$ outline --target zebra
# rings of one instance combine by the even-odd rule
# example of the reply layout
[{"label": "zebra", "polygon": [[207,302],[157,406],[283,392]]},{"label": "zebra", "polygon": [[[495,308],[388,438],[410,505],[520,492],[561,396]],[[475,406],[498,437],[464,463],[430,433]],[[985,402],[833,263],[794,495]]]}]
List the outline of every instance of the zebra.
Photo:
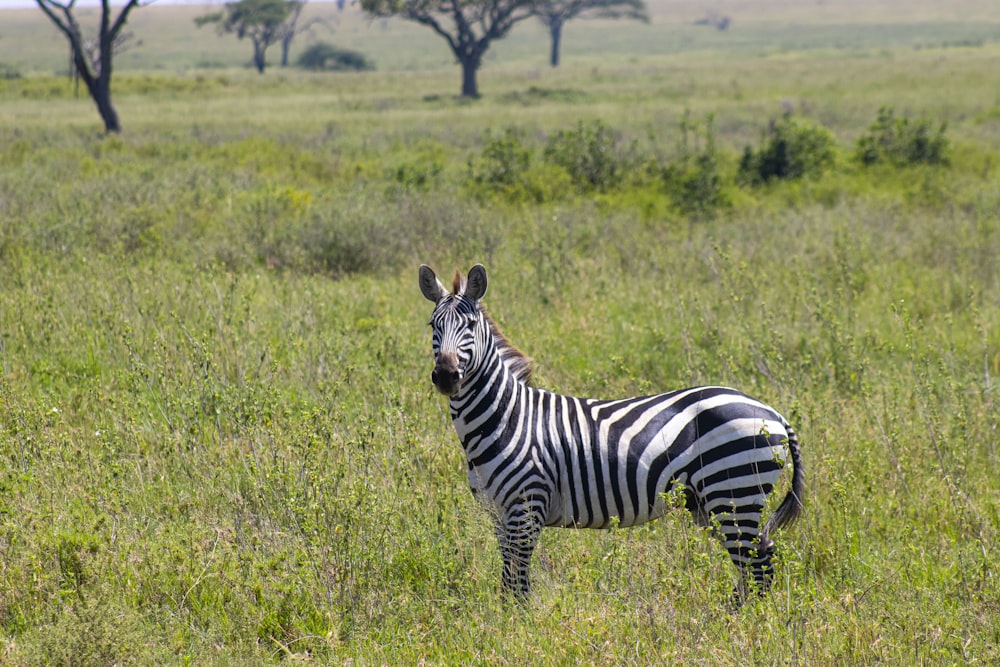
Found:
[{"label": "zebra", "polygon": [[[533,362],[504,336],[480,303],[487,290],[487,270],[479,263],[464,277],[457,271],[450,293],[427,265],[419,266],[419,283],[423,296],[435,304],[430,320],[434,366],[430,379],[439,392],[449,397],[451,419],[466,455],[471,491],[492,515],[503,564],[501,582],[503,593],[524,601],[530,593],[529,564],[543,526],[582,528],[629,527],[655,519],[672,507],[671,496],[681,500],[700,526],[713,528],[739,572],[734,601],[740,605],[752,589],[763,595],[773,577],[771,532],[793,521],[801,512],[805,480],[798,438],[786,420],[772,408],[734,389],[718,386],[699,386],[655,395],[613,400],[595,400],[557,394],[531,385]],[[791,488],[761,529],[761,512],[790,454],[792,470]]]}]

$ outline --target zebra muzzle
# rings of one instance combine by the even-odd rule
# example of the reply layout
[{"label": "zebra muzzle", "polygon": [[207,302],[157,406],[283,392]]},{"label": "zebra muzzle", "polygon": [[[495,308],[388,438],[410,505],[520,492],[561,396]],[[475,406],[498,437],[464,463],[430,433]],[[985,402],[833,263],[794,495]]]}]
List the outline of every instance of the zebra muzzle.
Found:
[{"label": "zebra muzzle", "polygon": [[432,382],[441,393],[451,396],[457,392],[461,380],[461,376],[458,366],[457,358],[452,355],[441,356],[432,372],[431,377]]}]

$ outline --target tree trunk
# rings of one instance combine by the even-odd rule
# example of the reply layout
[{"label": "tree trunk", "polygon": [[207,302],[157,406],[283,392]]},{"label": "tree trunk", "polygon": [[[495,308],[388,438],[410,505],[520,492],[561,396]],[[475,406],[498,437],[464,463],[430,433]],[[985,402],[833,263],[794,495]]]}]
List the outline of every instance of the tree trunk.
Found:
[{"label": "tree trunk", "polygon": [[95,103],[104,124],[106,133],[121,133],[121,128],[120,120],[111,100],[111,73],[110,68],[105,72],[100,73],[96,77],[92,74],[85,61],[81,51],[78,51],[74,59],[76,73],[84,82],[92,99]]},{"label": "tree trunk", "polygon": [[265,52],[265,45],[262,40],[254,40],[254,50],[253,63],[255,67],[260,74],[264,73],[266,67]]},{"label": "tree trunk", "polygon": [[462,87],[462,96],[470,98],[478,98],[479,95],[476,76],[480,61],[478,57],[472,56],[461,57],[461,63],[463,76]]},{"label": "tree trunk", "polygon": [[294,36],[294,32],[290,30],[282,37],[281,44],[282,48],[281,61],[281,67],[287,67],[289,62],[289,53]]},{"label": "tree trunk", "polygon": [[110,81],[105,81],[102,76],[98,80],[94,90],[93,97],[105,126],[106,133],[121,133],[121,126],[117,112],[113,105],[111,100]]},{"label": "tree trunk", "polygon": [[561,32],[563,27],[563,23],[561,19],[553,19],[549,25],[551,38],[551,45],[550,64],[553,68],[558,67],[559,63],[561,36]]},{"label": "tree trunk", "polygon": [[113,66],[114,43],[116,34],[103,30],[100,39],[100,70],[97,74],[92,94],[101,116],[107,133],[120,133],[121,129],[118,115],[111,101],[111,85]]},{"label": "tree trunk", "polygon": [[289,62],[290,49],[294,38],[298,32],[297,23],[305,5],[305,1],[292,3],[289,17],[286,20],[281,28],[281,46],[282,50],[281,59],[281,67],[287,67]]}]

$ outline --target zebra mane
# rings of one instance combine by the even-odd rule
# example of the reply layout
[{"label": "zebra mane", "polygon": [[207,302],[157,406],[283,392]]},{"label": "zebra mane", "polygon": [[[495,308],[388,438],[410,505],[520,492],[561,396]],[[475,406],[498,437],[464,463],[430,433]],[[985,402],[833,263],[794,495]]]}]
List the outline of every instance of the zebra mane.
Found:
[{"label": "zebra mane", "polygon": [[517,380],[527,385],[531,384],[534,367],[534,362],[525,354],[515,347],[501,331],[480,303],[480,309],[492,333],[496,347],[504,364]]}]

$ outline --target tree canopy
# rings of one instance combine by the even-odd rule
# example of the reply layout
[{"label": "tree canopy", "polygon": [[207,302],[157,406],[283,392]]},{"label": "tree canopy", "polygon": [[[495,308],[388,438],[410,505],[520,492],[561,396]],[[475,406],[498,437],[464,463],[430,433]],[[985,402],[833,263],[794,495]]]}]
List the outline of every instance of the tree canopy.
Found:
[{"label": "tree canopy", "polygon": [[226,3],[222,12],[217,12],[196,18],[195,23],[199,26],[216,22],[220,34],[235,33],[238,39],[250,38],[254,49],[253,62],[258,72],[263,73],[266,67],[266,49],[284,38],[286,31],[285,21],[292,15],[298,16],[296,9],[301,3],[296,0],[237,0],[239,1]]},{"label": "tree canopy", "polygon": [[427,26],[446,41],[461,65],[463,70],[461,94],[465,97],[479,97],[476,75],[485,54],[493,40],[503,39],[517,23],[534,15],[534,0],[360,0],[361,8],[373,17],[398,17]]}]

